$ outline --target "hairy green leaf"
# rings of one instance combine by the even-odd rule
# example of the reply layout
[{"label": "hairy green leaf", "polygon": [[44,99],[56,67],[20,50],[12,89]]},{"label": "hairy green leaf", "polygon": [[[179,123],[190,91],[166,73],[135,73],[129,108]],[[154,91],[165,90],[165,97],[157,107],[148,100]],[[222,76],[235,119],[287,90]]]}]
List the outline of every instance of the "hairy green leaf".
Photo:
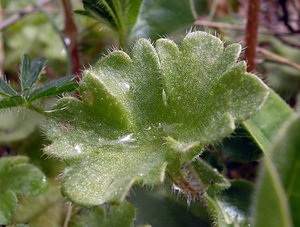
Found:
[{"label": "hairy green leaf", "polygon": [[300,157],[299,153],[300,145],[299,141],[300,125],[300,118],[299,115],[291,118],[281,129],[274,139],[274,143],[265,157],[264,165],[262,169],[257,188],[255,200],[255,216],[254,220],[255,226],[299,226],[300,224],[299,212],[300,196],[299,190],[300,184]]},{"label": "hairy green leaf", "polygon": [[156,184],[163,181],[166,167],[171,175],[175,175],[183,162],[187,161],[198,154],[203,146],[220,140],[227,136],[234,130],[235,122],[240,122],[253,115],[263,104],[268,94],[268,89],[258,78],[245,72],[245,62],[236,63],[241,47],[236,44],[224,48],[223,44],[218,38],[203,32],[188,33],[180,47],[168,39],[157,40],[155,48],[149,41],[142,39],[135,44],[130,56],[121,51],[116,51],[104,58],[91,70],[87,70],[79,86],[81,100],[70,98],[60,99],[55,107],[58,111],[51,113],[46,127],[46,133],[53,143],[45,149],[46,153],[64,160],[69,166],[64,173],[62,189],[65,195],[75,202],[94,205],[106,202],[121,202],[133,183]]},{"label": "hairy green leaf", "polygon": [[16,156],[14,157],[4,157],[0,159],[0,202],[0,224],[6,224],[10,221],[14,214],[16,208],[17,202],[16,195],[36,195],[46,190],[47,184],[45,177],[41,171],[34,166],[28,163],[27,157],[23,156]]}]

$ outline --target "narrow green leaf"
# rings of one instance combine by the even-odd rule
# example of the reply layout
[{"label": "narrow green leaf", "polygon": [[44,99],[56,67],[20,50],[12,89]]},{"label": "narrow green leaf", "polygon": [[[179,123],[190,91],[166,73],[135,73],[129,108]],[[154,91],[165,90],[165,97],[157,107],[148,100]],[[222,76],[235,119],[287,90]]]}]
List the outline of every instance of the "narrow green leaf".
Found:
[{"label": "narrow green leaf", "polygon": [[8,84],[3,78],[2,79],[0,75],[0,95],[7,96],[16,96],[17,94],[17,92],[10,86]]},{"label": "narrow green leaf", "polygon": [[24,54],[22,60],[20,68],[20,78],[21,88],[25,96],[27,96],[28,90],[35,84],[42,72],[46,64],[46,59],[44,58],[39,58],[33,59],[31,62],[29,56],[26,54]]},{"label": "narrow green leaf", "polygon": [[22,58],[21,64],[20,67],[20,72],[19,77],[21,88],[22,91],[26,90],[28,85],[28,81],[30,77],[30,66],[31,64],[29,56],[26,54],[24,54]]},{"label": "narrow green leaf", "polygon": [[[194,32],[187,35],[180,47],[168,39],[157,40],[156,49],[149,41],[141,39],[135,45],[130,56],[121,51],[116,51],[103,58],[92,70],[87,70],[79,86],[81,100],[70,98],[61,98],[54,107],[55,112],[51,113],[45,127],[48,138],[54,142],[45,149],[45,153],[66,161],[68,165],[63,177],[63,193],[74,202],[87,205],[95,205],[107,202],[121,202],[132,185],[138,183],[153,185],[163,181],[166,169],[170,175],[180,173],[180,164],[184,161],[188,161],[201,152],[201,147],[220,140],[229,135],[234,130],[235,122],[240,122],[251,116],[260,109],[268,95],[268,89],[258,78],[245,72],[245,62],[237,63],[240,47],[237,43],[224,48],[223,44],[218,38],[203,32]],[[203,176],[206,182],[210,181]]]},{"label": "narrow green leaf", "polygon": [[15,214],[17,202],[17,199],[15,193],[12,191],[8,191],[4,192],[0,192],[0,223],[1,225],[5,225],[9,223],[11,221]]},{"label": "narrow green leaf", "polygon": [[33,59],[30,66],[30,77],[27,79],[26,84],[28,88],[31,88],[39,78],[46,65],[46,59],[42,57],[34,59]]},{"label": "narrow green leaf", "polygon": [[74,91],[78,86],[79,85],[75,82],[73,82],[74,77],[72,76],[67,76],[50,82],[32,91],[29,96],[29,100],[32,101],[33,101],[40,98],[57,95],[62,93]]},{"label": "narrow green leaf", "polygon": [[97,207],[90,209],[82,209],[79,214],[74,217],[71,221],[69,225],[71,227],[83,227],[87,226],[92,227],[115,227],[120,226],[125,227],[129,227],[133,226],[133,224],[135,217],[135,209],[130,203],[125,203],[120,205],[113,205],[109,207],[105,208],[101,207]]},{"label": "narrow green leaf", "polygon": [[299,141],[300,125],[300,117],[298,115],[290,118],[290,119],[280,130],[275,138],[272,146],[266,155],[263,170],[262,168],[257,188],[255,200],[255,226],[299,226],[300,224],[299,212],[300,206],[300,195],[299,191],[300,183],[300,157],[299,153],[300,145]]},{"label": "narrow green leaf", "polygon": [[114,10],[114,6],[111,0],[101,0],[94,2],[96,1],[90,0],[83,0],[83,5],[88,14],[95,18],[95,19],[105,23],[111,26],[112,28],[117,29],[118,27],[118,18],[116,17],[116,13]]},{"label": "narrow green leaf", "polygon": [[285,122],[285,121],[293,115],[293,111],[274,91],[270,90],[270,94],[263,108],[254,116],[250,119],[244,122],[243,121],[243,125],[264,153],[267,152],[275,135],[277,134],[281,127]]}]

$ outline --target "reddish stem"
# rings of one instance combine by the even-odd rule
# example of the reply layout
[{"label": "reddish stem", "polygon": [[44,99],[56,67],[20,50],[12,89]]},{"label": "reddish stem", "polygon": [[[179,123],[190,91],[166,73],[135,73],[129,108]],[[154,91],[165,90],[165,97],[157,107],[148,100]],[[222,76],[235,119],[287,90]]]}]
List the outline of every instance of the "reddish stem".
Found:
[{"label": "reddish stem", "polygon": [[247,71],[251,72],[255,71],[255,64],[256,48],[257,44],[258,28],[259,20],[260,4],[260,0],[249,0],[248,3],[247,23],[246,27],[245,36],[245,44],[246,48],[245,53],[245,57],[248,64]]},{"label": "reddish stem", "polygon": [[[77,40],[78,32],[76,24],[74,20],[73,15],[72,4],[70,0],[62,0],[62,3],[64,8],[65,22],[64,31],[64,36],[69,39],[68,40],[68,45],[70,49],[71,54],[72,68],[72,73],[76,75],[80,75],[80,65],[81,67],[78,49],[78,44]],[[79,76],[78,79],[79,81]]]}]

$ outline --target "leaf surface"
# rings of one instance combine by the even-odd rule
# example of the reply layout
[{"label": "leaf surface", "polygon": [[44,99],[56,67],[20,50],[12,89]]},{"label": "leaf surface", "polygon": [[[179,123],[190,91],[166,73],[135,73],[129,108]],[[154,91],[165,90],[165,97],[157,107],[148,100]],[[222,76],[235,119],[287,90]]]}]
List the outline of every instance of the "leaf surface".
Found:
[{"label": "leaf surface", "polygon": [[130,40],[131,42],[139,38],[150,38],[156,40],[159,36],[166,35],[176,30],[185,26],[190,25],[194,22],[195,18],[191,1],[187,0],[176,1],[160,0],[143,0],[138,17],[130,35]]},{"label": "leaf surface", "polygon": [[167,39],[157,40],[155,48],[149,41],[142,39],[136,43],[130,55],[120,51],[115,51],[99,61],[93,69],[87,70],[79,86],[81,100],[70,98],[60,99],[55,107],[58,111],[52,113],[46,127],[46,133],[53,143],[45,149],[46,153],[64,160],[69,166],[65,171],[63,179],[63,192],[73,201],[87,205],[95,205],[107,202],[121,202],[133,183],[156,184],[163,181],[166,169],[172,174],[184,162],[190,160],[200,152],[203,146],[221,140],[233,131],[235,121],[239,122],[251,116],[262,106],[268,94],[268,89],[258,78],[245,72],[245,62],[236,63],[240,50],[240,45],[232,45],[225,48],[219,39],[203,32],[195,32],[187,35],[180,46]]},{"label": "leaf surface", "polygon": [[45,177],[41,171],[33,165],[29,164],[27,157],[23,156],[17,156],[13,157],[4,157],[0,159],[0,202],[0,224],[8,224],[11,219],[14,215],[17,203],[17,199],[16,195],[36,195],[46,190],[47,184]]},{"label": "leaf surface", "polygon": [[293,115],[293,111],[274,91],[270,90],[270,94],[263,108],[254,116],[246,121],[243,122],[244,127],[245,127],[263,152],[267,152],[270,147],[271,143],[273,139],[287,119],[288,119]]},{"label": "leaf surface", "polygon": [[71,220],[70,227],[83,227],[87,226],[92,227],[112,227],[116,226],[129,227],[133,226],[133,224],[135,217],[135,209],[132,204],[127,203],[117,206],[113,205],[105,209],[104,207],[97,207],[90,209],[83,209],[80,213]]},{"label": "leaf surface", "polygon": [[[300,196],[299,190],[300,184],[300,157],[299,153],[300,145],[299,141],[300,123],[300,115],[291,117],[287,123],[282,128],[274,139],[274,143],[267,155],[265,156],[265,160],[257,188],[255,204],[255,226],[296,226],[300,224],[299,212]],[[267,218],[268,215],[272,215],[273,218]]]},{"label": "leaf surface", "polygon": [[253,185],[247,181],[241,180],[232,180],[231,183],[231,187],[212,197],[206,196],[206,200],[209,212],[214,222],[218,227],[249,226],[250,216],[250,207],[253,190]]}]

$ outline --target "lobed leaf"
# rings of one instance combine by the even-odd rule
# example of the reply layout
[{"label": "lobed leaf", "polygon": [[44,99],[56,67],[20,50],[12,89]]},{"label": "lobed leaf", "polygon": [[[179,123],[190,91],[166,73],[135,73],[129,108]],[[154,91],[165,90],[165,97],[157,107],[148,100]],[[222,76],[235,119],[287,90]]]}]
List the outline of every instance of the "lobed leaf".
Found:
[{"label": "lobed leaf", "polygon": [[63,192],[73,201],[87,205],[95,205],[107,202],[121,202],[133,183],[156,184],[163,181],[166,169],[171,176],[177,175],[182,163],[190,160],[200,152],[203,146],[220,140],[227,136],[234,130],[235,122],[240,122],[251,116],[260,109],[268,95],[268,89],[258,78],[245,72],[245,62],[236,63],[241,47],[236,44],[224,48],[223,43],[217,38],[203,32],[194,32],[187,35],[180,47],[168,39],[159,39],[154,47],[149,41],[142,39],[136,43],[130,55],[120,51],[116,51],[99,61],[94,68],[85,72],[85,76],[79,85],[81,100],[66,97],[59,100],[55,107],[56,111],[50,114],[50,119],[45,127],[47,135],[54,142],[44,150],[49,155],[65,160],[69,166],[65,171],[63,179]]}]

